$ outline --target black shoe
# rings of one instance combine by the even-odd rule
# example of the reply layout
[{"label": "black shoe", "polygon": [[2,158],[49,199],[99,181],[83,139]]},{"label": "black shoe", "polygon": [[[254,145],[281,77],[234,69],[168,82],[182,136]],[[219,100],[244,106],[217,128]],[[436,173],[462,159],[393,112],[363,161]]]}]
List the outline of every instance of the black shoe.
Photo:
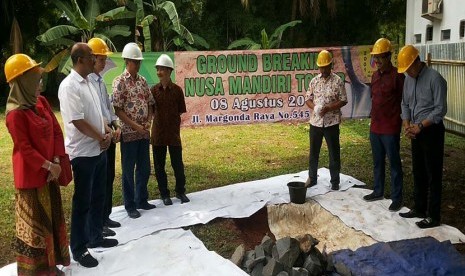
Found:
[{"label": "black shoe", "polygon": [[167,206],[170,205],[172,205],[173,204],[171,198],[167,197],[166,198],[162,198],[163,204]]},{"label": "black shoe", "polygon": [[190,202],[189,198],[184,194],[176,194],[176,198],[180,199],[181,200],[181,204],[185,203]]},{"label": "black shoe", "polygon": [[431,217],[428,217],[418,222],[416,222],[416,224],[419,228],[423,229],[435,227],[440,226],[440,222],[432,219]]},{"label": "black shoe", "polygon": [[405,213],[399,213],[400,216],[404,218],[426,218],[426,214],[424,213],[418,212],[412,209],[412,210],[409,211]]},{"label": "black shoe", "polygon": [[317,183],[317,181],[313,181],[312,178],[308,177],[310,178],[307,178],[305,185],[305,187],[309,188],[315,186]]},{"label": "black shoe", "polygon": [[139,218],[141,216],[139,211],[135,210],[127,210],[128,216],[131,218],[136,219],[134,218]]},{"label": "black shoe", "polygon": [[364,196],[363,197],[364,200],[369,202],[373,201],[382,200],[384,198],[383,195],[376,195],[373,191],[372,193]]},{"label": "black shoe", "polygon": [[339,190],[340,188],[339,184],[337,183],[335,184],[331,184],[331,190]]},{"label": "black shoe", "polygon": [[99,264],[97,260],[87,251],[84,252],[84,253],[78,256],[73,256],[73,259],[77,262],[84,267],[89,268],[95,267]]},{"label": "black shoe", "polygon": [[153,204],[147,203],[149,202],[145,202],[137,206],[137,209],[150,210],[155,208],[157,207]]},{"label": "black shoe", "polygon": [[116,228],[121,227],[121,224],[118,222],[112,220],[108,218],[105,223],[105,227],[106,226],[110,228]]},{"label": "black shoe", "polygon": [[88,244],[87,247],[90,248],[98,248],[96,247],[109,248],[114,247],[118,245],[118,241],[115,239],[106,239],[104,238],[100,243],[92,245],[93,244]]},{"label": "black shoe", "polygon": [[104,226],[103,229],[102,233],[103,237],[115,236],[116,234],[115,232],[106,226]]},{"label": "black shoe", "polygon": [[403,202],[399,201],[397,202],[392,202],[390,206],[389,207],[389,211],[395,212],[400,210],[401,209],[403,204],[401,203]]}]

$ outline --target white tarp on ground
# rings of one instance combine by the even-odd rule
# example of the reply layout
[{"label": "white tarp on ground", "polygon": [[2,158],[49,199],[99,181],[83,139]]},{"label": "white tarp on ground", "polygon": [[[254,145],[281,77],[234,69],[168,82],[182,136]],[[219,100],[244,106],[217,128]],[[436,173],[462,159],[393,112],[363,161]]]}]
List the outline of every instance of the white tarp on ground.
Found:
[{"label": "white tarp on ground", "polygon": [[[111,218],[122,223],[122,227],[116,229],[118,242],[122,244],[160,230],[178,228],[198,224],[205,224],[217,217],[230,218],[241,218],[250,216],[267,204],[290,203],[289,193],[287,182],[295,176],[305,180],[308,174],[307,170],[299,173],[278,176],[270,178],[242,183],[196,192],[188,195],[191,202],[181,205],[179,199],[173,198],[173,206],[164,206],[160,200],[150,201],[158,207],[149,211],[140,210],[142,216],[137,219],[129,219],[123,205],[113,209]],[[307,197],[324,194],[330,191],[329,177],[329,170],[322,168],[319,172],[319,185],[313,187],[307,191]],[[345,190],[354,185],[365,185],[351,176],[341,175],[341,190]]]},{"label": "white tarp on ground", "polygon": [[[78,265],[74,261],[70,266],[63,269],[66,275],[82,275],[89,276],[118,275],[125,276],[129,275],[133,276],[142,275],[164,275],[168,276],[189,275],[222,275],[229,276],[247,275],[241,269],[212,251],[208,251],[200,240],[193,235],[191,231],[187,231],[180,229],[172,229],[170,230],[164,230],[151,235],[146,236],[121,246],[99,253],[90,249],[91,253],[100,263],[97,267],[88,269]],[[0,270],[0,275],[16,275],[16,264],[12,264]]]},{"label": "white tarp on ground", "polygon": [[[230,272],[237,275],[235,268],[224,265],[226,261],[222,259],[217,255],[201,248],[200,243],[189,231],[184,235],[185,230],[167,231],[159,230],[170,229],[202,223],[206,223],[217,217],[232,218],[248,217],[267,204],[289,203],[289,192],[286,184],[292,177],[297,175],[302,179],[306,179],[308,171],[298,173],[278,176],[266,179],[236,184],[189,194],[191,202],[181,205],[177,199],[173,199],[174,205],[170,206],[164,206],[159,199],[150,202],[158,205],[156,209],[141,212],[142,216],[137,219],[130,219],[122,206],[113,208],[112,219],[122,222],[122,227],[115,229],[117,233],[116,237],[120,243],[119,247],[108,249],[103,252],[99,250],[93,250],[96,257],[100,259],[101,264],[95,269],[98,275],[161,275],[154,271],[155,267],[163,267],[163,275],[183,275],[183,266],[193,265],[188,275],[223,275]],[[366,216],[377,217],[379,210],[368,208],[377,204],[371,204],[349,200],[349,198],[359,196],[352,193],[357,188],[343,192],[354,185],[363,185],[365,184],[349,176],[341,175],[341,191],[326,193],[330,191],[329,174],[328,169],[319,169],[318,185],[307,190],[307,198],[314,198],[322,202],[325,208],[331,212],[333,208],[339,217],[351,227],[378,228],[377,225],[369,225],[369,221],[378,221],[362,219]],[[73,262],[71,266],[67,268],[67,275],[89,275],[91,270],[82,268]],[[410,224],[411,228],[406,228],[404,237],[399,233],[398,238],[402,239],[411,237],[411,232],[417,233],[418,237],[430,235],[429,230],[417,231],[416,226]],[[378,235],[392,237],[391,232],[399,232],[395,222],[378,229]],[[451,240],[465,240],[462,233],[456,231],[449,231],[448,236]],[[0,275],[15,275],[15,269],[11,265],[0,270]],[[200,249],[190,251],[195,257],[190,256],[183,238],[189,239],[188,244],[192,242],[194,247]],[[222,267],[221,274],[209,273],[208,266]],[[351,226],[356,221],[360,224]],[[384,209],[387,213],[387,204]],[[182,240],[178,245],[177,240]],[[450,226],[449,230],[455,230]]]},{"label": "white tarp on ground", "polygon": [[406,219],[399,216],[399,212],[406,212],[410,209],[404,207],[398,212],[390,212],[388,208],[392,201],[387,199],[368,203],[362,199],[363,196],[372,192],[371,190],[363,189],[350,189],[342,193],[329,193],[323,196],[320,195],[313,197],[321,206],[340,218],[346,225],[362,231],[376,240],[381,242],[385,242],[416,238],[429,236],[433,237],[439,241],[449,240],[453,243],[461,243],[465,242],[465,235],[456,228],[443,224],[441,226],[428,229],[420,229],[414,223],[422,219],[414,218]]}]

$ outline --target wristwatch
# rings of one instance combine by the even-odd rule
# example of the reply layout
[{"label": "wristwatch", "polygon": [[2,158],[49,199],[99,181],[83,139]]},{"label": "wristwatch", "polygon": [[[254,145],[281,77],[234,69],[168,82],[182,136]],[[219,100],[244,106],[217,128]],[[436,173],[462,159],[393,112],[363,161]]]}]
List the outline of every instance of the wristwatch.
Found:
[{"label": "wristwatch", "polygon": [[424,126],[421,121],[419,124],[418,122],[418,127],[420,131],[424,128]]}]

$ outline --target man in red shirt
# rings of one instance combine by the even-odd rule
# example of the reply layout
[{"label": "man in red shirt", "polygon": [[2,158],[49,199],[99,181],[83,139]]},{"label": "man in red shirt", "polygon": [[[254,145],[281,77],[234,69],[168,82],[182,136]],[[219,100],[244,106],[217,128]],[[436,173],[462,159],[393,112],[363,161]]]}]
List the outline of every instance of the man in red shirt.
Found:
[{"label": "man in red shirt", "polygon": [[385,170],[385,159],[387,154],[390,163],[391,181],[391,196],[392,202],[388,209],[391,211],[398,211],[402,206],[402,201],[403,173],[399,150],[400,150],[400,136],[402,121],[400,116],[401,112],[401,107],[402,93],[405,75],[397,73],[397,69],[391,64],[391,45],[390,41],[384,38],[380,38],[376,42],[371,53],[378,70],[372,75],[371,88],[372,105],[371,114],[370,137],[374,165],[373,169],[374,177],[374,191],[370,194],[364,196],[363,199],[367,201],[376,201],[384,198]]},{"label": "man in red shirt", "polygon": [[170,197],[170,192],[168,188],[167,177],[165,169],[166,154],[168,148],[176,180],[176,188],[175,186],[176,197],[181,200],[182,204],[190,201],[185,194],[185,181],[184,166],[182,158],[182,149],[180,133],[181,114],[186,112],[186,108],[183,91],[180,87],[172,82],[170,77],[174,67],[172,60],[168,55],[162,54],[158,59],[155,65],[160,82],[151,88],[151,91],[155,101],[154,115],[151,140],[153,148],[153,152],[155,172],[161,197],[165,205],[172,205],[172,201]]}]

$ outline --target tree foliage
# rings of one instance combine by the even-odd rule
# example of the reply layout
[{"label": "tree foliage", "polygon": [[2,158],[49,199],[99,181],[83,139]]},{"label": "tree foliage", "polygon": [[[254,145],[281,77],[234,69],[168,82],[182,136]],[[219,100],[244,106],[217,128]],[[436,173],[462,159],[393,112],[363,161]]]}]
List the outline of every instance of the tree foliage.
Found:
[{"label": "tree foliage", "polygon": [[245,48],[250,50],[263,49],[271,49],[280,48],[280,46],[282,39],[283,32],[288,28],[294,27],[294,26],[303,22],[300,20],[295,20],[282,25],[275,29],[275,30],[269,38],[266,31],[264,28],[260,31],[261,37],[260,43],[256,42],[249,38],[243,38],[232,42],[228,47],[228,49]]},{"label": "tree foliage", "polygon": [[[13,18],[17,19],[23,42],[23,51],[37,60],[45,63],[51,60],[55,63],[67,57],[63,51],[76,41],[85,41],[93,35],[100,35],[111,40],[110,46],[120,52],[126,43],[139,40],[144,44],[147,51],[184,50],[206,49],[221,50],[226,49],[234,41],[246,38],[264,48],[271,47],[271,38],[265,30],[274,30],[290,21],[299,20],[303,22],[282,33],[279,48],[330,46],[373,44],[379,37],[383,36],[402,45],[404,41],[406,4],[404,0],[296,0],[288,1],[266,0],[172,0],[168,1],[158,0],[50,0],[46,1],[24,0],[2,0],[0,5],[1,43],[1,65],[11,55],[10,32]],[[3,91],[7,89],[2,66],[0,80]],[[48,31],[53,30],[41,41],[34,39]],[[247,9],[241,4],[247,2]],[[56,74],[49,74],[53,79]]]},{"label": "tree foliage", "polygon": [[164,51],[185,49],[193,51],[195,46],[209,49],[207,41],[200,36],[196,35],[189,31],[187,27],[181,23],[181,17],[178,13],[177,6],[174,2],[162,0],[134,0],[132,1],[126,1],[125,5],[135,12],[136,16],[135,20],[136,28],[140,36],[143,41],[143,46],[145,51]]},{"label": "tree foliage", "polygon": [[59,10],[63,11],[62,17],[66,18],[64,24],[54,26],[36,38],[45,45],[52,45],[61,46],[66,48],[53,57],[46,67],[47,70],[52,70],[59,66],[61,71],[65,73],[69,72],[70,68],[69,56],[68,51],[73,44],[77,42],[86,42],[93,37],[98,37],[103,39],[111,48],[116,49],[111,39],[116,36],[120,35],[125,36],[129,36],[131,32],[129,27],[124,25],[110,25],[105,23],[113,20],[112,16],[119,19],[124,15],[127,17],[134,16],[129,14],[123,9],[114,9],[107,12],[105,16],[100,16],[100,7],[98,1],[86,0],[85,7],[83,11],[76,0],[53,0],[51,1]]}]

